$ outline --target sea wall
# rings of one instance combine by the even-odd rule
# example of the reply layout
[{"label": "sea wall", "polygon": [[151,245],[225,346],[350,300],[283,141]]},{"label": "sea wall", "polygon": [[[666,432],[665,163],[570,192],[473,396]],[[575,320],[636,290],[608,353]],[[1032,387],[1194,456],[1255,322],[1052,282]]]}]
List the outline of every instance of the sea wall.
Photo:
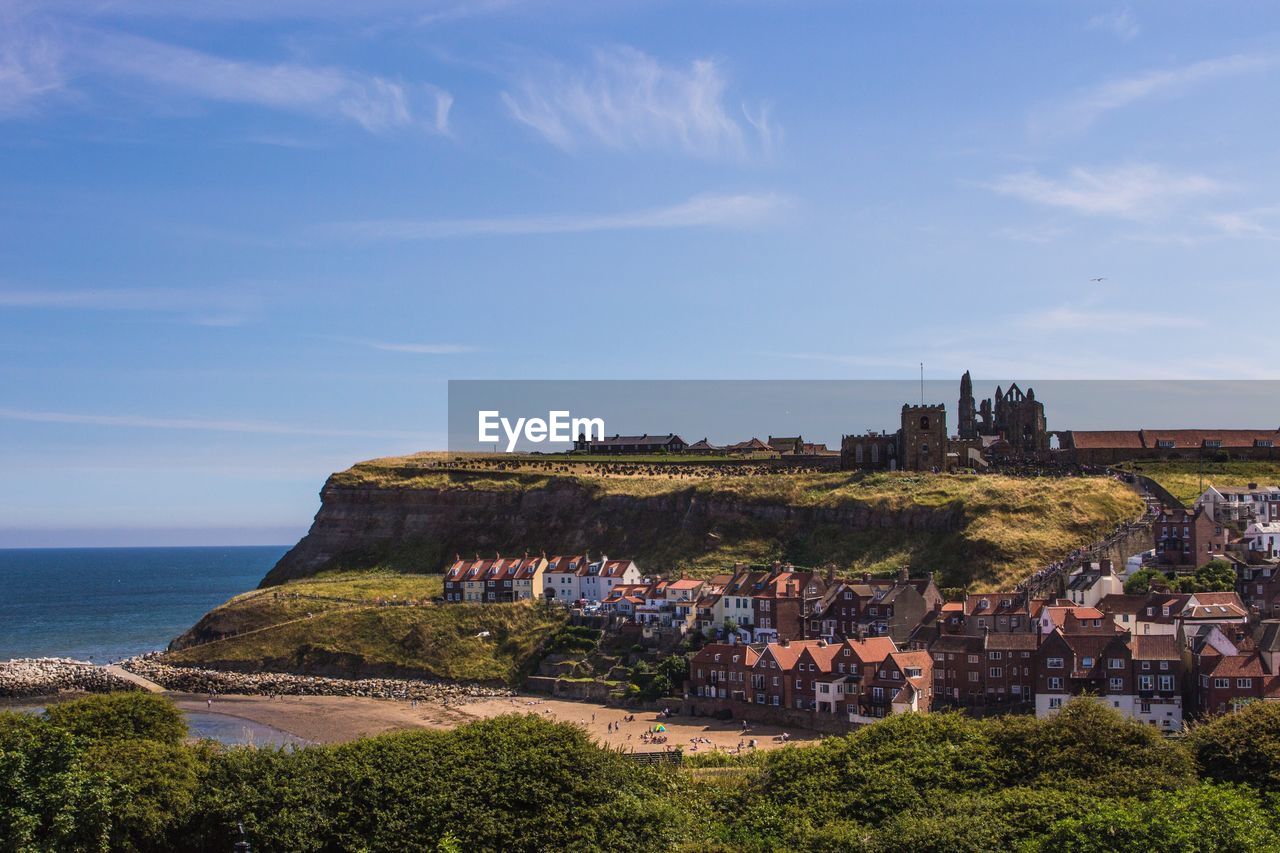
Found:
[{"label": "sea wall", "polygon": [[0,663],[0,697],[15,698],[46,696],[64,692],[81,692],[100,693],[116,691],[130,691],[139,689],[137,685],[88,662],[59,658],[40,658],[36,659],[15,659]]}]

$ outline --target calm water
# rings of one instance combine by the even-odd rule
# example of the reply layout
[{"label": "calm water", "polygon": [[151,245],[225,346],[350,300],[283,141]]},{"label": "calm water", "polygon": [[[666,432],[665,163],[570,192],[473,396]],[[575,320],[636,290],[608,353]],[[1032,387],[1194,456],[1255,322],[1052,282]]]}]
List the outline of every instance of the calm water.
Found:
[{"label": "calm water", "polygon": [[[214,740],[227,745],[274,746],[303,746],[307,742],[291,734],[267,725],[224,714],[193,711],[184,711],[190,736]],[[45,705],[32,704],[28,705],[0,705],[0,712],[13,711],[35,714],[43,714]]]},{"label": "calm water", "polygon": [[208,610],[236,594],[253,588],[287,550],[286,546],[260,547],[53,549],[0,549],[0,661],[16,657],[62,656],[101,662],[162,648]]}]

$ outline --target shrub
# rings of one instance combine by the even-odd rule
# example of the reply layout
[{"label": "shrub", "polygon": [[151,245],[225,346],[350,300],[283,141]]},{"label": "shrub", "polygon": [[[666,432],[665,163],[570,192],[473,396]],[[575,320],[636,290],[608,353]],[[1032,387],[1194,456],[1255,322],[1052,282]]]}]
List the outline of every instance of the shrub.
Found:
[{"label": "shrub", "polygon": [[184,716],[171,701],[163,697],[140,692],[131,692],[91,696],[51,706],[44,714],[50,724],[88,741],[124,739],[144,739],[173,744],[181,743],[188,734]]}]

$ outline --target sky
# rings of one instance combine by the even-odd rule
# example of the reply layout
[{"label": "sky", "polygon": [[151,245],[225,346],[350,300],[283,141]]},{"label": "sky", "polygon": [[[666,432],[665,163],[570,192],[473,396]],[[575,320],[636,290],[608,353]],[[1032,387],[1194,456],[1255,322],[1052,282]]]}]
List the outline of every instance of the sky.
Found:
[{"label": "sky", "polygon": [[1273,3],[614,2],[242,0],[0,0],[0,545],[289,543],[307,529],[325,476],[360,459],[445,446],[448,379],[902,378],[959,376],[1064,379],[1276,379],[1274,302],[1280,254],[1280,12]]}]

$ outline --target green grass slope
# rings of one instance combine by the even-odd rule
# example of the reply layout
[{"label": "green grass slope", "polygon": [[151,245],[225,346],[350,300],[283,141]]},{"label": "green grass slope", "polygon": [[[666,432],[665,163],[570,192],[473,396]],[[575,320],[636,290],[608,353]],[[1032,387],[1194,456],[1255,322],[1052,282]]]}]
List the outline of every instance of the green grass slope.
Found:
[{"label": "green grass slope", "polygon": [[[517,682],[547,637],[566,620],[560,610],[528,605],[434,605],[428,599],[440,591],[440,578],[375,572],[324,575],[238,596],[207,615],[164,656],[165,663],[227,669],[302,672],[342,676],[416,675],[464,681]],[[236,630],[240,632],[220,639],[209,638]],[[426,602],[409,605],[392,604],[405,601]]]},{"label": "green grass slope", "polygon": [[1156,481],[1187,506],[1191,505],[1209,485],[1228,486],[1247,486],[1250,482],[1262,485],[1280,485],[1280,462],[1262,461],[1207,462],[1189,461],[1144,462],[1127,463],[1121,467],[1144,475]]}]

